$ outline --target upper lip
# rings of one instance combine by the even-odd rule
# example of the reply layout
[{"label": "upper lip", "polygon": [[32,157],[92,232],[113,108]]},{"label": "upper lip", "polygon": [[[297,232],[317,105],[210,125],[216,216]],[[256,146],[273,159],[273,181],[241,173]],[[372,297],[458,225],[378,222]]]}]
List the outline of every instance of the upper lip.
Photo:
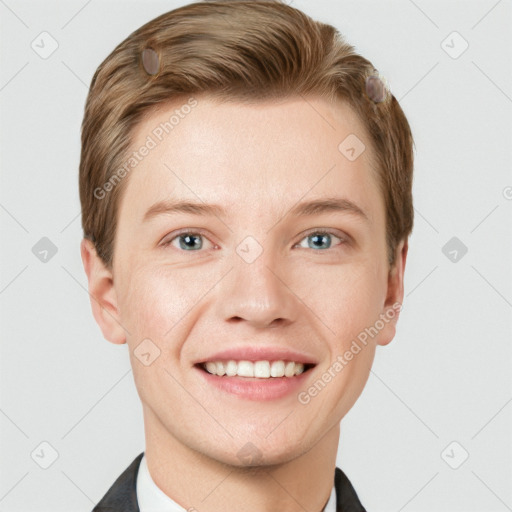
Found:
[{"label": "upper lip", "polygon": [[306,354],[282,347],[248,346],[226,349],[208,356],[197,361],[196,364],[208,362],[235,360],[236,361],[242,361],[242,360],[255,362],[258,361],[292,361],[298,363],[316,365],[317,361],[312,357]]}]

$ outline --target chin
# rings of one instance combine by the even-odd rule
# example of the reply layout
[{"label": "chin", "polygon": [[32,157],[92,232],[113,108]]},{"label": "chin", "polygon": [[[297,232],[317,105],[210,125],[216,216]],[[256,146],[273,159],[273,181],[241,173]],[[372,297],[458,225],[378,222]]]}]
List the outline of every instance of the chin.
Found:
[{"label": "chin", "polygon": [[254,436],[251,440],[251,436],[244,436],[245,442],[238,441],[233,444],[227,444],[223,450],[219,447],[204,454],[226,465],[241,468],[255,469],[282,465],[295,459],[307,452],[306,446],[313,445],[314,443],[306,443],[297,436],[297,439],[292,439],[288,436],[277,437],[271,441],[267,439]]}]

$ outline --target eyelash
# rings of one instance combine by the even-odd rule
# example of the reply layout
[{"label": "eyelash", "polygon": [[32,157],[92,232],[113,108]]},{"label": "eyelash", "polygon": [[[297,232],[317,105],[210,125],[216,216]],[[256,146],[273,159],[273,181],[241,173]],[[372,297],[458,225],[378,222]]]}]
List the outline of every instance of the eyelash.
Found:
[{"label": "eyelash", "polygon": [[[342,235],[337,232],[327,229],[317,228],[306,232],[303,237],[294,247],[298,245],[306,238],[313,235],[330,235],[340,240],[340,243],[336,246],[325,249],[320,249],[316,250],[311,248],[307,248],[315,252],[326,252],[349,243],[349,237],[345,235]],[[198,235],[207,238],[206,234],[200,230],[196,231],[193,231],[188,228],[175,233],[170,239],[162,243],[161,246],[165,248],[171,245],[173,241],[184,235],[192,235],[196,236]],[[180,249],[176,249],[181,252],[202,252],[199,250],[195,250],[187,251]]]}]

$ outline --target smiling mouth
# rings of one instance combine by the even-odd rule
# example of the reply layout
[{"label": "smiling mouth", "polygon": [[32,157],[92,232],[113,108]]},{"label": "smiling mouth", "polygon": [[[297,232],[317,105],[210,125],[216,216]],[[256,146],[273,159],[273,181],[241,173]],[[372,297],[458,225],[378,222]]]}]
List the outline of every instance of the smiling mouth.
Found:
[{"label": "smiling mouth", "polygon": [[308,371],[316,365],[312,364],[306,364],[289,361],[278,360],[274,361],[263,360],[257,361],[239,360],[241,361],[229,360],[227,361],[211,361],[200,363],[196,366],[210,374],[222,377],[238,377],[264,379],[280,378],[284,377],[288,378],[292,378]]}]

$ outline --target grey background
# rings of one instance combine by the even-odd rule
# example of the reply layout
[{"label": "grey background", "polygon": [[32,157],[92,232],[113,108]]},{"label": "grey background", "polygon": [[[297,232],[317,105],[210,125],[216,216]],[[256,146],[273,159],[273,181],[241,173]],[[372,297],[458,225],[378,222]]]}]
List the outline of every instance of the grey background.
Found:
[{"label": "grey background", "polygon": [[[405,276],[406,297],[395,340],[386,347],[378,347],[374,368],[361,398],[343,421],[338,461],[369,511],[512,511],[512,440],[511,329],[512,295],[512,135],[512,6],[510,0],[454,1],[295,1],[291,3],[318,19],[334,24],[381,72],[410,120],[416,144],[414,192],[416,215]],[[97,66],[120,41],[146,21],[187,2],[99,1],[39,2],[0,0],[1,40],[0,92],[1,168],[0,219],[2,234],[0,277],[1,327],[0,476],[0,511],[89,511],[136,455],[144,449],[142,411],[132,377],[126,345],[117,346],[105,341],[93,318],[78,246],[81,238],[77,176],[80,149],[79,132],[88,85]],[[45,30],[59,43],[56,51],[44,60],[30,45]],[[42,261],[36,256],[46,236],[58,250]],[[442,248],[455,236],[456,262],[452,247]],[[59,456],[46,470],[40,466],[51,462],[53,449]],[[469,249],[461,258],[461,242]]]}]

